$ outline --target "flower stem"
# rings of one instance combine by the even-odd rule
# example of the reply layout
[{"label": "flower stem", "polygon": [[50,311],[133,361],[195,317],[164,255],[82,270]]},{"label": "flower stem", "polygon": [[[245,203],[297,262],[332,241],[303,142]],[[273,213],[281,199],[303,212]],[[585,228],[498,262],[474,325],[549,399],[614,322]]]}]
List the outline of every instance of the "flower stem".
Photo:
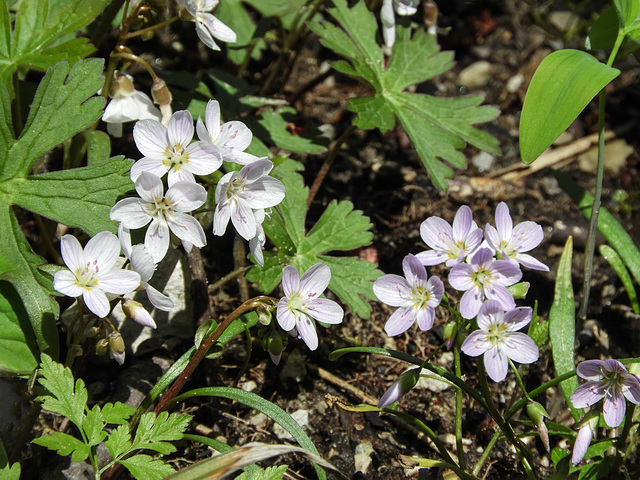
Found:
[{"label": "flower stem", "polygon": [[524,384],[517,367],[516,367],[511,359],[508,359],[509,364],[514,372],[517,382],[524,395],[525,399],[530,400],[531,400],[527,392]]},{"label": "flower stem", "polygon": [[474,476],[478,476],[484,464],[489,457],[490,454],[495,445],[502,434],[503,433],[499,430],[494,433],[489,443],[485,448],[480,458],[474,467],[472,473]]},{"label": "flower stem", "polygon": [[[463,448],[462,437],[462,410],[463,406],[462,395],[462,390],[456,387],[456,410],[455,425],[456,445],[459,464],[461,469],[466,471],[467,469],[466,460]],[[462,380],[462,375],[460,353],[458,348],[454,348],[454,361],[455,375]]]}]

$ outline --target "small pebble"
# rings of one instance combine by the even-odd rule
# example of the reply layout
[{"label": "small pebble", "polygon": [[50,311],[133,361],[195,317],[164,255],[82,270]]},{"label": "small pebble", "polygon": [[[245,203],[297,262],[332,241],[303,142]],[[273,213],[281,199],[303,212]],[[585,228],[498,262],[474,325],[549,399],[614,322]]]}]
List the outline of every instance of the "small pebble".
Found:
[{"label": "small pebble", "polygon": [[[291,416],[296,423],[303,429],[308,429],[309,423],[309,411],[301,409],[292,413]],[[273,427],[273,432],[279,439],[284,440],[293,440],[293,437],[285,430],[279,424],[275,423]]]},{"label": "small pebble", "polygon": [[479,88],[484,86],[490,81],[492,70],[492,66],[490,62],[483,60],[473,63],[462,70],[459,75],[458,80],[459,85],[470,89]]}]

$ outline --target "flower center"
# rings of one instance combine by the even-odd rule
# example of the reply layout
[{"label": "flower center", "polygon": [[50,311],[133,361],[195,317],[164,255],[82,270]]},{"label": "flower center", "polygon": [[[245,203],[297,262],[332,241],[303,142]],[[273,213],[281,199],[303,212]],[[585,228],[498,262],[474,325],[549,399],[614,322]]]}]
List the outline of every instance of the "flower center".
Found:
[{"label": "flower center", "polygon": [[179,171],[184,165],[188,163],[189,159],[189,155],[185,148],[180,144],[175,144],[172,149],[166,148],[166,157],[163,163],[166,166],[175,171]]},{"label": "flower center", "polygon": [[604,378],[605,386],[606,387],[605,396],[611,396],[613,392],[617,391],[619,392],[623,391],[624,385],[624,377],[616,371],[608,371],[601,369],[602,374]]},{"label": "flower center", "polygon": [[417,286],[412,288],[410,300],[413,304],[414,308],[419,309],[423,309],[427,304],[430,298],[430,291],[423,286]]},{"label": "flower center", "polygon": [[486,269],[482,268],[472,274],[472,280],[476,286],[481,287],[489,283],[492,277],[492,273]]},{"label": "flower center", "polygon": [[505,325],[501,323],[497,323],[490,326],[487,330],[486,339],[494,346],[504,341],[504,339],[507,334],[507,329]]},{"label": "flower center", "polygon": [[99,268],[97,264],[97,259],[92,262],[87,262],[85,269],[79,269],[74,272],[76,277],[75,282],[77,286],[87,289],[90,289],[98,285],[98,278]]},{"label": "flower center", "polygon": [[150,202],[146,205],[146,209],[149,215],[153,218],[161,222],[166,223],[170,223],[174,220],[174,215],[175,203],[165,197],[155,197],[152,202]]},{"label": "flower center", "polygon": [[226,192],[227,200],[235,197],[240,197],[245,189],[245,182],[238,178],[234,178],[229,184]]},{"label": "flower center", "polygon": [[304,298],[297,292],[293,292],[289,297],[287,303],[289,309],[293,311],[298,311],[303,312],[307,310],[307,306],[305,305]]}]

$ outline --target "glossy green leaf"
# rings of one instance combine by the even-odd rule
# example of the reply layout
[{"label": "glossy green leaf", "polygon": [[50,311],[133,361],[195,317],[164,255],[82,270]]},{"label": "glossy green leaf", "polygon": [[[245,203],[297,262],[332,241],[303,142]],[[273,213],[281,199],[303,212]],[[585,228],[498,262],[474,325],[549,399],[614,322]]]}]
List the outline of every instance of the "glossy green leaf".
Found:
[{"label": "glossy green leaf", "polygon": [[35,337],[22,302],[15,289],[8,282],[0,281],[0,371],[16,373],[23,373],[30,372],[37,367],[39,355]]},{"label": "glossy green leaf", "polygon": [[586,41],[586,48],[591,50],[606,49],[612,49],[615,43],[619,30],[619,18],[614,7],[609,7],[599,16],[590,29]]},{"label": "glossy green leaf", "polygon": [[459,168],[465,165],[465,158],[459,150],[467,143],[494,154],[499,153],[498,143],[493,136],[473,125],[493,120],[499,112],[493,107],[479,105],[483,100],[479,97],[444,98],[403,91],[409,86],[426,81],[450,69],[453,65],[453,55],[449,52],[441,52],[434,37],[423,30],[413,30],[396,26],[396,40],[389,62],[385,66],[385,58],[376,36],[377,22],[373,13],[368,10],[365,2],[356,2],[351,9],[345,0],[334,0],[334,7],[328,10],[337,23],[324,22],[310,22],[309,27],[321,37],[321,43],[346,59],[332,63],[334,68],[369,85],[374,91],[371,96],[349,99],[349,109],[357,114],[353,124],[364,129],[378,128],[383,132],[392,128],[397,118],[411,139],[431,179],[438,188],[447,189],[446,178],[453,178],[453,172],[447,163]]},{"label": "glossy green leaf", "polygon": [[90,447],[81,441],[68,434],[60,432],[52,432],[54,433],[44,435],[31,441],[36,444],[47,448],[56,451],[59,455],[64,456],[71,455],[74,462],[79,462],[85,460],[88,456],[90,452]]},{"label": "glossy green leaf", "polygon": [[[573,240],[570,236],[566,243],[560,260],[556,277],[554,300],[549,313],[549,336],[551,344],[553,361],[556,373],[559,376],[575,370],[575,309],[571,269],[573,246]],[[570,401],[570,396],[578,386],[577,378],[573,376],[561,383],[563,393],[575,420],[581,416],[581,410],[575,409]]]},{"label": "glossy green leaf", "polygon": [[520,123],[520,149],[523,162],[528,164],[534,161],[560,134],[566,130],[598,92],[619,75],[620,71],[602,63],[587,53],[576,50],[567,49],[554,52],[544,59],[534,74],[525,98]]},{"label": "glossy green leaf", "polygon": [[629,297],[631,307],[636,314],[640,314],[640,307],[636,291],[631,278],[622,260],[613,248],[607,245],[601,245],[599,248],[600,253],[613,268],[620,279]]},{"label": "glossy green leaf", "polygon": [[[616,251],[623,261],[636,282],[640,283],[640,251],[624,228],[606,208],[601,207],[599,212],[597,228],[607,241]],[[584,189],[574,182],[567,176],[559,172],[555,172],[554,174],[563,190],[568,193],[574,202],[586,218],[590,220],[593,197]]]},{"label": "glossy green leaf", "polygon": [[[284,429],[304,448],[315,455],[319,455],[315,446],[304,431],[289,414],[273,403],[253,393],[244,391],[240,389],[227,387],[207,387],[191,390],[178,396],[174,401],[178,402],[198,396],[211,396],[227,398],[236,401],[261,412],[276,422]],[[326,479],[326,474],[317,464],[313,464],[317,475],[320,480]]]},{"label": "glossy green leaf", "polygon": [[620,19],[621,23],[625,28],[630,26],[637,20],[640,7],[640,2],[637,0],[614,0],[613,2],[617,13]]}]

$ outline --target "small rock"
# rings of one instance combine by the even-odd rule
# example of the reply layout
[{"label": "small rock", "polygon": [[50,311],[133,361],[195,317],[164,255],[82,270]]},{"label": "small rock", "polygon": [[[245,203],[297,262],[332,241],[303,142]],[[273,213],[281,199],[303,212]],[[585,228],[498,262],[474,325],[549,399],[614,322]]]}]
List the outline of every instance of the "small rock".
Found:
[{"label": "small rock", "polygon": [[[604,154],[605,158],[604,163],[604,168],[613,175],[618,175],[621,169],[625,166],[627,158],[632,154],[634,150],[632,146],[628,145],[626,141],[620,138],[612,141],[606,144]],[[597,161],[598,151],[597,147],[592,147],[578,157],[578,165],[581,170],[588,173],[595,172],[597,167]]]},{"label": "small rock", "polygon": [[252,380],[249,380],[249,381],[239,384],[239,387],[243,390],[249,392],[253,392],[257,390],[258,386],[256,382]]},{"label": "small rock", "polygon": [[555,27],[559,31],[564,33],[568,32],[577,26],[580,20],[579,17],[572,12],[568,11],[555,11],[550,13],[548,19],[550,24]]},{"label": "small rock", "polygon": [[558,137],[552,144],[554,146],[559,146],[567,144],[574,140],[574,135],[570,133],[571,132],[565,130],[565,131],[561,133]]},{"label": "small rock", "polygon": [[[301,409],[292,413],[291,416],[302,429],[307,429],[309,424],[309,411]],[[276,436],[282,440],[293,440],[293,437],[276,422],[273,427],[273,431]]]},{"label": "small rock", "polygon": [[520,89],[523,84],[525,79],[523,75],[519,73],[509,79],[506,84],[506,90],[511,93],[515,93],[516,92]]},{"label": "small rock", "polygon": [[366,441],[355,446],[354,462],[355,471],[360,473],[366,474],[368,469],[372,462],[371,454],[375,452],[370,442]]},{"label": "small rock", "polygon": [[481,60],[471,64],[462,70],[459,75],[458,80],[459,85],[470,89],[479,88],[485,86],[491,78],[492,69],[492,65],[489,61]]},{"label": "small rock", "polygon": [[555,177],[545,177],[540,180],[541,186],[547,196],[554,196],[558,195],[562,193],[562,189],[561,189],[557,180]]},{"label": "small rock", "polygon": [[269,420],[267,416],[263,413],[259,413],[255,415],[250,417],[249,420],[250,424],[256,428],[260,429],[264,429],[267,425]]},{"label": "small rock", "polygon": [[481,173],[491,169],[495,162],[495,157],[490,154],[486,152],[482,151],[474,156],[471,161],[473,165],[477,167]]}]

